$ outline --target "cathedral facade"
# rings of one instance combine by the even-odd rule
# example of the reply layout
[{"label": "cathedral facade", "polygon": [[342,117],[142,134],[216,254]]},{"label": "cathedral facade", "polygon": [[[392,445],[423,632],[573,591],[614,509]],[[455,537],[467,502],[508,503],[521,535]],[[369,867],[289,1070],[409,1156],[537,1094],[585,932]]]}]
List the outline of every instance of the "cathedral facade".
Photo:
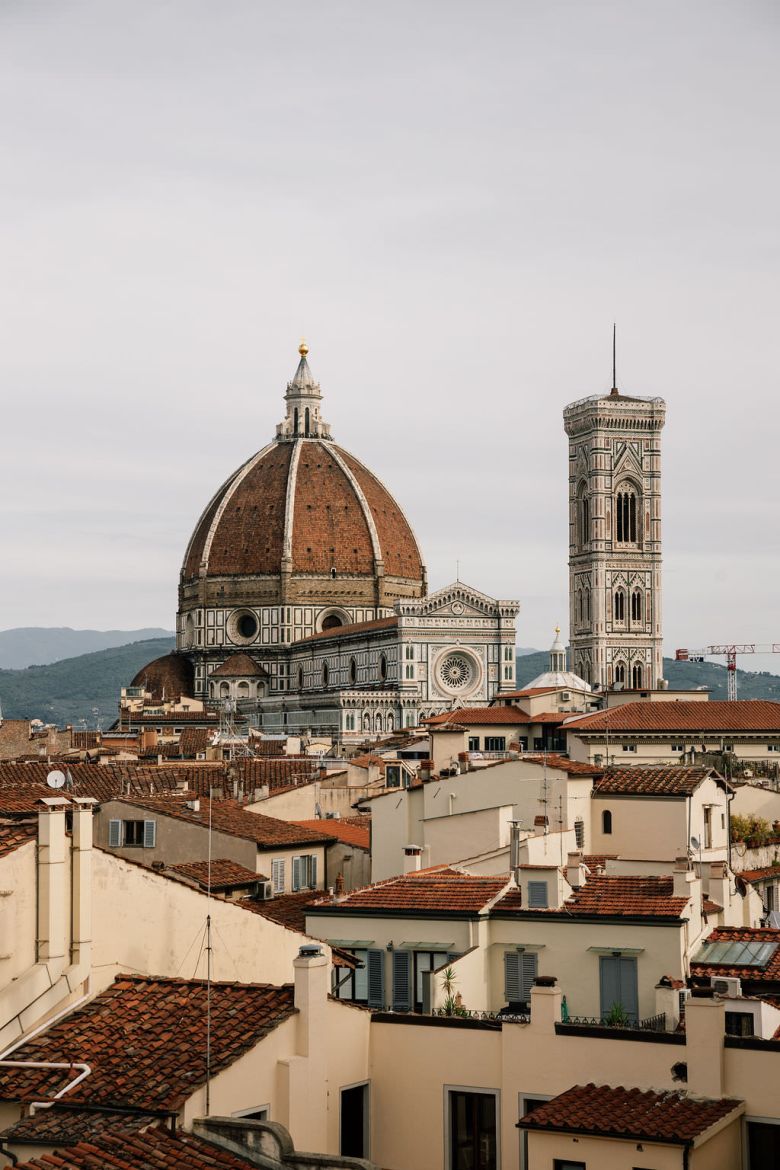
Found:
[{"label": "cathedral facade", "polygon": [[301,344],[299,365],[285,393],[285,415],[274,440],[245,462],[216,492],[200,517],[186,550],[180,576],[176,652],[145,667],[132,682],[156,694],[185,694],[210,704],[233,700],[267,731],[318,732],[339,736],[389,733],[459,703],[486,704],[502,692],[514,690],[517,601],[497,601],[459,582],[429,595],[426,571],[417,540],[404,513],[379,479],[353,455],[336,445],[321,412],[322,394],[309,369],[306,346]]},{"label": "cathedral facade", "polygon": [[570,404],[564,411],[564,425],[569,441],[569,590],[572,669],[595,688],[655,689],[662,675],[661,548],[661,462],[660,439],[665,420],[665,404],[662,399],[627,396],[618,391],[614,384],[609,394],[586,398]]}]

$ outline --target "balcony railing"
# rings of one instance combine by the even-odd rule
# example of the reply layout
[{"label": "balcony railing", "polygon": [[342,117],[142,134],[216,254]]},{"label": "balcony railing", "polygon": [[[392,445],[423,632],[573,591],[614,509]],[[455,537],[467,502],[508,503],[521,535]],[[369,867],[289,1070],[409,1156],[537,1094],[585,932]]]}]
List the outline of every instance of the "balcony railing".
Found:
[{"label": "balcony railing", "polygon": [[430,1014],[438,1017],[467,1019],[496,1022],[521,1023],[526,1024],[530,1023],[530,1015],[511,1013],[504,1011],[479,1011],[462,1008],[455,1011],[449,1011],[441,1007]]},{"label": "balcony railing", "polygon": [[623,1019],[612,1017],[593,1017],[571,1016],[561,1020],[562,1026],[599,1027],[626,1030],[662,1032],[666,1030],[666,1013],[660,1013],[644,1019]]}]

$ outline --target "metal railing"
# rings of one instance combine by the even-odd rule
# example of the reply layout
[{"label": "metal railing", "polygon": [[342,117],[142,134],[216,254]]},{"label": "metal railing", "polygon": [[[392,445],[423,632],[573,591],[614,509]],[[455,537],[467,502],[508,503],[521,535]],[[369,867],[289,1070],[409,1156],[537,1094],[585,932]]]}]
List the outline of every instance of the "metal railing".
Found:
[{"label": "metal railing", "polygon": [[587,1026],[639,1031],[654,1031],[661,1032],[666,1030],[666,1013],[660,1013],[644,1019],[633,1019],[614,1017],[598,1017],[568,1016],[560,1021],[563,1026]]},{"label": "metal railing", "polygon": [[481,1011],[462,1008],[455,1011],[449,1011],[444,1008],[439,1008],[430,1013],[434,1016],[443,1018],[466,1019],[496,1022],[521,1023],[526,1024],[530,1023],[530,1015],[511,1013],[504,1011]]}]

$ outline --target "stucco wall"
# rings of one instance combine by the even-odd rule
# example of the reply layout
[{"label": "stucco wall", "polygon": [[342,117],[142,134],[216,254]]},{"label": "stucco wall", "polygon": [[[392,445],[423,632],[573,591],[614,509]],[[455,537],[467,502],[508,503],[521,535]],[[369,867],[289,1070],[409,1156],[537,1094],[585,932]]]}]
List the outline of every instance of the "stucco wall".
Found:
[{"label": "stucco wall", "polygon": [[[584,1163],[595,1170],[635,1170],[639,1165],[650,1167],[654,1170],[684,1170],[683,1148],[646,1142],[640,1151],[641,1143],[563,1134],[551,1134],[528,1131],[528,1170],[549,1170],[557,1159]],[[723,1164],[719,1170],[739,1170],[738,1165]],[[699,1159],[690,1162],[691,1170],[699,1170]]]},{"label": "stucco wall", "polygon": [[[35,963],[37,930],[36,917],[37,905],[36,844],[33,840],[8,854],[0,860],[0,890],[5,896],[0,896],[0,990]],[[69,898],[70,893],[68,880],[66,889],[61,892],[67,912],[65,916],[66,931],[70,923]],[[69,878],[69,865],[66,869]]]},{"label": "stucco wall", "polygon": [[[677,857],[686,855],[690,839],[695,836],[701,845],[701,856],[705,859],[726,859],[728,839],[726,808],[726,794],[713,779],[705,779],[691,798],[661,800],[647,797],[604,795],[593,795],[591,840],[593,853],[614,853],[634,859],[663,860],[673,861]],[[712,848],[704,849],[705,836],[704,831],[705,805],[711,805]],[[612,812],[612,834],[602,832],[602,815],[605,810]]]}]

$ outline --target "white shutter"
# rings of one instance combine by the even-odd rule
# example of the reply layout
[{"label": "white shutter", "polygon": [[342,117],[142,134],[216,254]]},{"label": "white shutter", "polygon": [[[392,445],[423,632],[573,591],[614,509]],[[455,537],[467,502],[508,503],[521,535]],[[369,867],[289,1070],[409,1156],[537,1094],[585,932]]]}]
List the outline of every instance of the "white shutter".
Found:
[{"label": "white shutter", "polygon": [[292,865],[292,888],[293,892],[299,891],[301,888],[301,879],[302,857],[294,857]]},{"label": "white shutter", "polygon": [[156,845],[156,820],[144,820],[143,847],[146,849],[153,849]]},{"label": "white shutter", "polygon": [[272,862],[272,880],[273,890],[275,894],[280,894],[284,893],[285,887],[285,864],[284,859],[274,859]]},{"label": "white shutter", "polygon": [[122,830],[122,822],[118,819],[109,819],[108,845],[112,848],[117,848],[121,846]]}]

